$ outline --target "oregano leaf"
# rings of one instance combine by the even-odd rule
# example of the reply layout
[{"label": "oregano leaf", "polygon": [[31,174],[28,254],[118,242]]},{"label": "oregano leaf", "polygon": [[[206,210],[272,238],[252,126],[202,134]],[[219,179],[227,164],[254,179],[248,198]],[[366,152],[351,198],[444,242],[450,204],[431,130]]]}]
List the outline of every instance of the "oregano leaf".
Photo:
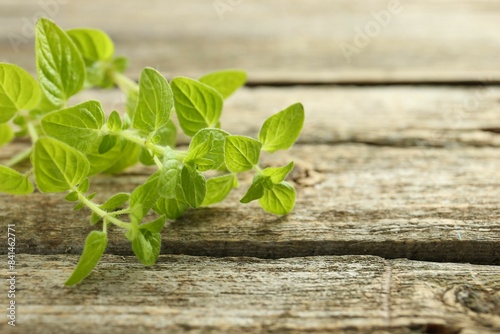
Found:
[{"label": "oregano leaf", "polygon": [[86,157],[82,153],[68,145],[55,139],[48,137],[42,137],[35,143],[35,147],[32,158],[34,167],[34,174],[38,188],[43,192],[61,192],[66,191],[84,181],[89,172],[89,163]]},{"label": "oregano leaf", "polygon": [[154,265],[160,253],[161,245],[161,236],[159,232],[154,233],[150,231],[142,228],[132,242],[132,246],[134,253],[141,263],[146,266],[150,266]]},{"label": "oregano leaf", "polygon": [[227,98],[235,92],[239,88],[244,85],[247,79],[247,76],[246,72],[239,70],[222,70],[220,71],[212,72],[205,75],[199,78],[199,81],[213,88],[219,92],[224,98]]},{"label": "oregano leaf", "polygon": [[260,174],[256,174],[253,179],[251,185],[244,196],[239,202],[246,204],[258,199],[263,198],[265,189],[272,189],[272,184],[269,176],[267,176]]},{"label": "oregano leaf", "polygon": [[0,147],[10,142],[15,136],[14,132],[11,127],[8,123],[1,123],[0,126]]},{"label": "oregano leaf", "polygon": [[34,189],[33,185],[29,179],[29,177],[18,172],[6,166],[0,165],[0,192],[17,195],[24,195],[32,193]]},{"label": "oregano leaf", "polygon": [[99,61],[111,61],[115,51],[114,45],[110,37],[104,32],[98,29],[84,28],[77,28],[75,29],[71,29],[66,31],[69,36],[77,48],[85,59],[92,62]]},{"label": "oregano leaf", "polygon": [[264,195],[259,199],[259,203],[263,209],[271,213],[279,215],[285,215],[291,212],[295,204],[296,196],[295,188],[285,181],[275,185],[270,189],[264,189]]},{"label": "oregano leaf", "polygon": [[198,170],[202,172],[208,170],[212,169],[217,170],[223,167],[225,162],[224,150],[225,140],[228,135],[230,134],[225,131],[219,129],[207,128],[208,129],[203,129],[197,132],[194,137],[192,137],[189,149],[200,146],[210,140],[211,135],[212,137],[210,150],[204,155],[198,158],[204,158],[212,162],[209,165],[198,162]]},{"label": "oregano leaf", "polygon": [[139,94],[137,106],[134,114],[132,126],[137,129],[150,133],[162,128],[168,123],[170,117],[170,113],[174,103],[172,90],[163,75],[156,70],[151,68],[147,68],[142,71],[139,86]]},{"label": "oregano leaf", "polygon": [[207,187],[206,196],[201,206],[207,206],[223,201],[228,195],[232,189],[238,187],[238,182],[236,176],[233,174],[229,174],[221,176],[214,177],[207,180]]},{"label": "oregano leaf", "polygon": [[105,116],[101,104],[97,101],[86,101],[75,106],[60,110],[51,112],[45,115],[41,121],[42,126],[46,134],[63,142],[85,153],[91,148],[99,137],[99,133],[105,122]]},{"label": "oregano leaf", "polygon": [[41,98],[41,91],[37,82],[29,73],[17,65],[5,63],[0,63],[0,123],[7,123],[19,110],[29,110],[35,108],[38,104]]},{"label": "oregano leaf", "polygon": [[275,184],[281,183],[281,182],[285,180],[286,176],[293,170],[294,166],[294,162],[291,162],[285,166],[281,167],[271,167],[267,168],[262,171],[262,175],[269,176],[271,181]]},{"label": "oregano leaf", "polygon": [[139,225],[139,229],[142,230],[148,230],[149,232],[156,233],[160,233],[162,230],[165,224],[166,220],[166,217],[167,216],[163,215],[151,222],[144,224]]},{"label": "oregano leaf", "polygon": [[259,141],[248,137],[240,136],[227,136],[225,142],[225,161],[228,169],[234,173],[244,172],[253,169],[255,165],[257,165],[259,160],[260,152],[262,145]]},{"label": "oregano leaf", "polygon": [[199,172],[190,168],[186,165],[182,167],[181,176],[181,183],[184,194],[185,201],[193,208],[197,208],[201,206],[205,198],[206,192],[206,180],[204,176]]},{"label": "oregano leaf", "polygon": [[198,81],[183,77],[177,77],[172,80],[171,85],[174,96],[175,107],[180,126],[184,133],[189,136],[194,136],[199,129],[214,127],[218,125],[222,110],[223,104],[223,98],[216,90]]},{"label": "oregano leaf", "polygon": [[36,24],[35,42],[37,73],[41,87],[47,98],[53,105],[60,106],[65,105],[69,98],[79,92],[83,87],[85,80],[85,65],[82,56],[68,35],[52,21],[46,18],[40,18]]},{"label": "oregano leaf", "polygon": [[90,274],[97,264],[101,258],[107,246],[108,239],[105,233],[98,231],[92,231],[87,237],[85,243],[83,251],[78,263],[72,274],[65,283],[66,286],[69,286],[77,284]]},{"label": "oregano leaf", "polygon": [[263,145],[262,149],[271,153],[277,150],[284,150],[290,148],[297,139],[303,126],[305,116],[303,107],[301,103],[296,103],[268,118],[264,123],[259,134],[259,140]]}]

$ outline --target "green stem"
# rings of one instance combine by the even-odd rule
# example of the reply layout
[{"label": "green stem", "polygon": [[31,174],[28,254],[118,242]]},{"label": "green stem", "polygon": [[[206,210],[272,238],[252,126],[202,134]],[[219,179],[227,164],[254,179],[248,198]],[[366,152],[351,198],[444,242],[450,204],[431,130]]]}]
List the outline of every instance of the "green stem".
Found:
[{"label": "green stem", "polygon": [[129,130],[125,130],[118,133],[123,138],[134,143],[138,144],[147,149],[158,155],[163,156],[165,148],[159,145],[156,145],[145,139],[139,136],[138,136],[133,132]]},{"label": "green stem", "polygon": [[28,132],[31,138],[32,143],[35,143],[38,139],[38,134],[33,123],[29,122],[27,122],[27,126]]},{"label": "green stem", "polygon": [[118,87],[125,93],[128,94],[134,92],[138,92],[139,88],[138,84],[121,73],[115,72],[112,77],[113,77],[113,80]]},{"label": "green stem", "polygon": [[107,224],[107,222],[113,223],[113,224],[127,230],[131,229],[130,228],[130,224],[123,222],[115,217],[111,214],[106,211],[102,210],[98,205],[90,200],[82,193],[76,188],[71,189],[71,191],[75,191],[78,195],[79,200],[86,206],[103,219],[104,224]]}]

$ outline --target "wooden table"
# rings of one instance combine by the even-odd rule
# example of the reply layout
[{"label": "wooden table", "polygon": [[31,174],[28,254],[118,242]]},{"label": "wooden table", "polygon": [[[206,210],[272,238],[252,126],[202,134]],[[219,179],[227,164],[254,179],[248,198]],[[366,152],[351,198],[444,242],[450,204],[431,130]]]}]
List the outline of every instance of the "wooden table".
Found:
[{"label": "wooden table", "polygon": [[[249,72],[249,85],[227,101],[222,123],[231,133],[255,136],[264,118],[299,100],[306,107],[306,124],[298,144],[289,152],[263,156],[264,164],[272,165],[294,160],[297,165],[290,179],[299,191],[296,209],[285,218],[266,214],[255,205],[238,205],[251,176],[241,178],[242,187],[221,204],[191,212],[164,228],[162,253],[157,264],[149,269],[139,265],[123,237],[112,230],[107,254],[91,276],[75,288],[62,287],[77,261],[86,235],[93,228],[88,225],[88,212],[74,212],[61,195],[35,194],[26,198],[0,195],[0,217],[3,231],[8,224],[16,224],[18,273],[16,283],[17,327],[8,326],[5,316],[0,324],[0,333],[168,333],[172,332],[283,333],[500,333],[500,87],[500,2],[491,0],[387,1],[336,0],[222,1],[82,1],[54,0],[50,1],[0,0],[0,59],[34,70],[32,27],[33,17],[44,13],[63,27],[90,26],[107,30],[115,41],[118,53],[131,57],[130,77],[136,78],[144,66],[154,66],[170,78],[176,75],[196,76],[220,68],[242,68]],[[128,191],[143,181],[150,170],[136,166],[119,177],[97,176],[92,185],[100,201],[116,190]],[[74,100],[101,98],[107,110],[123,107],[124,98],[119,91],[89,91]],[[1,163],[27,144],[20,141],[0,151]],[[6,285],[2,285],[2,308],[6,314]],[[346,58],[349,45],[358,51]],[[0,254],[8,253],[4,242]],[[5,265],[1,277],[8,278]]]}]

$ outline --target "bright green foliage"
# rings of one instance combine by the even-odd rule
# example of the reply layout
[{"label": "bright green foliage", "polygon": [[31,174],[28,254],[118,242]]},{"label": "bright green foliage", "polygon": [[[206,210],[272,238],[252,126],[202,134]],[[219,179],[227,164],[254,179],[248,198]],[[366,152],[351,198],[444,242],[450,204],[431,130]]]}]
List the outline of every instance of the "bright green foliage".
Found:
[{"label": "bright green foliage", "polygon": [[139,94],[138,103],[134,114],[133,127],[137,129],[146,131],[148,133],[154,133],[161,128],[165,127],[170,117],[170,112],[173,106],[173,98],[172,91],[168,83],[159,72],[151,68],[147,68],[142,71],[139,88]]},{"label": "bright green foliage", "polygon": [[14,137],[14,132],[10,126],[6,123],[2,123],[1,125],[0,123],[0,146],[2,146],[10,142]]},{"label": "bright green foliage", "polygon": [[84,29],[72,29],[67,31],[67,33],[80,52],[84,59],[91,62],[98,61],[110,61],[114,55],[114,44],[108,35],[102,31],[97,29],[90,29],[86,28]]},{"label": "bright green foliage", "polygon": [[182,169],[181,174],[181,183],[184,194],[185,201],[193,208],[197,208],[201,206],[205,198],[206,192],[206,180],[204,176],[199,172],[185,165]]},{"label": "bright green foliage", "polygon": [[16,65],[4,63],[0,63],[0,123],[4,123],[8,121],[20,110],[27,110],[35,108],[38,104],[41,98],[41,92],[38,84],[32,76],[23,69]]},{"label": "bright green foliage", "polygon": [[233,188],[238,188],[239,184],[235,175],[233,174],[229,174],[221,176],[211,178],[207,180],[206,188],[207,186],[206,196],[201,206],[208,206],[223,201],[228,195]]},{"label": "bright green foliage", "polygon": [[268,176],[272,183],[277,184],[283,181],[289,173],[293,170],[294,164],[294,162],[290,162],[289,164],[283,167],[272,167],[264,169],[262,173],[264,176]]},{"label": "bright green foliage", "polygon": [[[247,172],[255,175],[240,203],[247,203],[257,200],[263,209],[274,214],[286,215],[294,208],[296,192],[285,180],[293,168],[293,162],[281,167],[262,168],[258,165],[262,149],[269,152],[289,148],[296,140],[305,120],[302,105],[296,104],[272,116],[265,121],[257,140],[246,136],[234,135],[220,129],[220,119],[224,101],[246,82],[246,73],[238,70],[226,70],[209,73],[198,80],[182,77],[173,78],[171,84],[155,69],[145,67],[137,83],[123,75],[127,62],[125,58],[115,56],[115,47],[108,35],[100,30],[81,28],[64,31],[49,19],[40,19],[36,26],[36,57],[38,81],[17,65],[0,63],[0,146],[8,144],[16,137],[29,137],[33,145],[15,154],[4,167],[0,165],[0,192],[16,195],[31,194],[35,188],[42,192],[64,192],[64,199],[73,204],[73,210],[90,210],[90,224],[103,230],[90,232],[86,240],[82,256],[66,285],[77,284],[90,274],[105,251],[108,241],[108,228],[120,229],[140,262],[147,266],[154,265],[161,251],[161,234],[167,220],[177,219],[191,209],[217,204],[229,197],[231,191],[239,186],[238,173]],[[139,162],[150,167],[142,169],[140,173],[151,172],[133,190],[112,194],[101,203],[93,202],[101,196],[92,190],[91,176],[99,173],[116,174]],[[70,97],[87,88],[96,87],[108,88],[117,85],[126,95],[126,111],[105,111],[98,101],[91,100],[67,106]],[[191,140],[186,150],[176,149],[177,127],[171,115],[174,106],[180,128]],[[29,158],[32,168],[23,174],[15,169],[18,163]],[[135,174],[132,182],[141,181],[141,174]]]},{"label": "bright green foliage", "polygon": [[150,266],[154,265],[160,253],[161,243],[161,234],[158,232],[152,232],[148,230],[140,230],[137,236],[132,242],[132,248],[134,252],[138,259],[146,266]]},{"label": "bright green foliage", "polygon": [[97,101],[87,101],[72,107],[52,112],[47,114],[42,118],[41,123],[46,134],[63,142],[85,153],[90,150],[99,136],[100,130],[104,126],[105,116],[101,104]]},{"label": "bright green foliage", "polygon": [[295,203],[296,195],[295,189],[287,182],[282,182],[282,183],[275,185],[270,189],[264,189],[264,194],[259,200],[259,204],[267,211],[279,215],[284,215],[289,213],[293,208]]},{"label": "bright green foliage", "polygon": [[65,285],[69,286],[74,285],[78,283],[91,273],[94,268],[97,264],[104,253],[107,246],[108,239],[106,234],[102,232],[96,231],[92,231],[88,236],[85,242],[84,249],[79,261],[73,273],[65,283]]},{"label": "bright green foliage", "polygon": [[263,125],[259,134],[259,140],[264,144],[262,149],[271,153],[277,150],[284,150],[290,148],[294,143],[298,137],[303,126],[304,120],[304,110],[302,104],[297,103],[274,115],[267,119]]},{"label": "bright green foliage", "polygon": [[13,169],[0,165],[0,192],[12,194],[19,195],[29,194],[33,192],[34,188],[28,177],[19,173]]},{"label": "bright green foliage", "polygon": [[227,167],[231,172],[235,173],[247,171],[253,169],[258,163],[262,144],[258,141],[249,137],[239,136],[227,136],[225,144],[225,158]]},{"label": "bright green foliage", "polygon": [[48,19],[42,18],[37,22],[35,34],[36,38],[36,58],[37,72],[41,87],[47,98],[53,105],[60,106],[64,106],[69,98],[79,92],[83,87],[85,79],[85,65],[82,56],[71,39],[63,30]]},{"label": "bright green foliage", "polygon": [[238,89],[245,84],[247,78],[247,74],[243,71],[237,70],[225,70],[209,73],[199,78],[199,81],[215,89],[225,98],[229,97],[231,95]]},{"label": "bright green foliage", "polygon": [[85,179],[89,172],[89,162],[82,153],[68,145],[55,139],[48,137],[43,137],[36,142],[33,157],[34,172],[37,186],[43,192],[62,192],[70,189],[77,185]]},{"label": "bright green foliage", "polygon": [[189,136],[195,135],[198,130],[211,127],[217,127],[222,112],[223,100],[222,95],[214,89],[198,81],[191,79],[182,77],[178,77],[171,82],[174,95],[175,106],[180,126],[185,134]]}]

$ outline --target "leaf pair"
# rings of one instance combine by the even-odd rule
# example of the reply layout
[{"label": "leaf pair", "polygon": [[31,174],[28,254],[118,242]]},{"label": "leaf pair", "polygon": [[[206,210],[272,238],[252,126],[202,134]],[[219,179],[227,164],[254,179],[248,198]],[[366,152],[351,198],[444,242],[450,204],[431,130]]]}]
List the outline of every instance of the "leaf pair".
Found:
[{"label": "leaf pair", "polygon": [[220,126],[220,121],[223,105],[223,99],[228,97],[235,91],[244,84],[246,80],[246,76],[245,72],[233,70],[225,70],[211,73],[202,77],[198,80],[182,77],[177,77],[172,80],[172,89],[174,94],[175,106],[180,126],[185,134],[192,137],[200,130],[206,128],[216,128]]},{"label": "leaf pair", "polygon": [[285,181],[286,176],[293,170],[294,163],[292,162],[285,166],[276,168],[267,168],[255,176],[250,187],[245,195],[240,201],[242,203],[248,203],[254,200],[258,200],[262,208],[269,212],[280,215],[288,214],[294,207],[296,197],[296,193],[293,187]]}]

